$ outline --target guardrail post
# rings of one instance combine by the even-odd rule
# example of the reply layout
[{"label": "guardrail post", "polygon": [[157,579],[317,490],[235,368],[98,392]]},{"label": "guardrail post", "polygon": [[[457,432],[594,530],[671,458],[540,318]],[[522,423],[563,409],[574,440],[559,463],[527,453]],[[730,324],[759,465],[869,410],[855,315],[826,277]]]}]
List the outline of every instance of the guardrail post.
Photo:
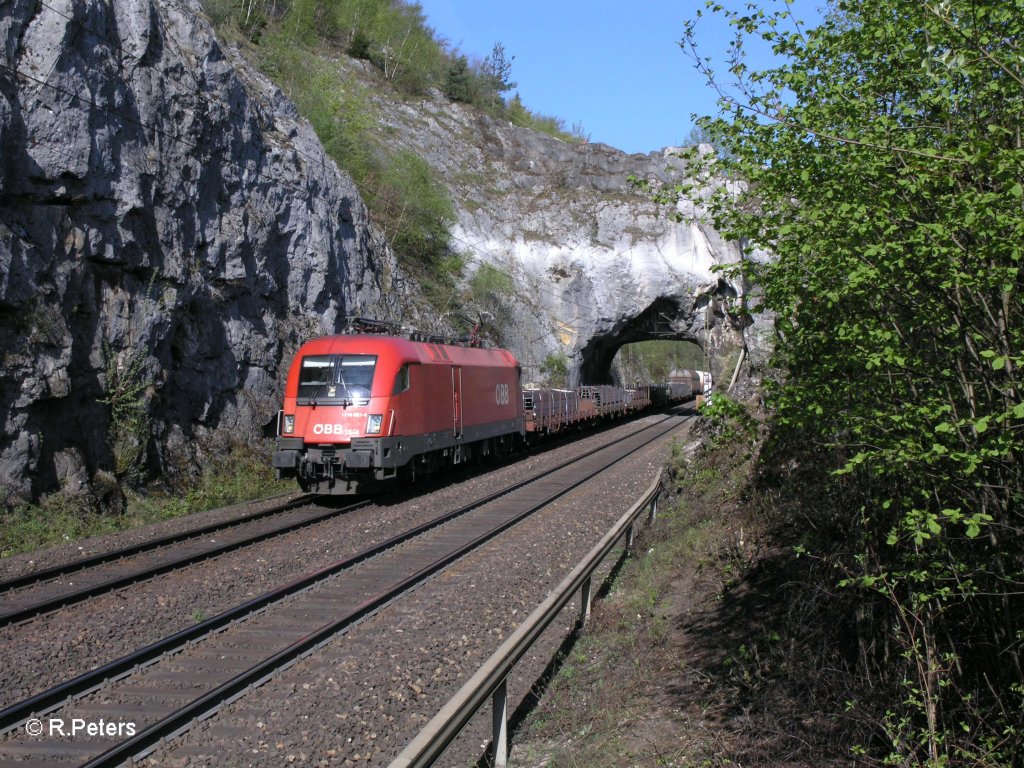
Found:
[{"label": "guardrail post", "polygon": [[494,748],[493,761],[494,768],[506,768],[508,751],[507,744],[507,678],[500,683],[492,695],[492,743]]},{"label": "guardrail post", "polygon": [[634,522],[630,524],[626,540],[626,550],[632,550],[634,543],[636,525],[634,520]]},{"label": "guardrail post", "polygon": [[588,575],[584,580],[581,586],[581,607],[579,620],[581,625],[586,625],[591,612],[592,576]]},{"label": "guardrail post", "polygon": [[631,532],[640,516],[661,483],[660,475],[638,501],[629,509],[561,583],[517,628],[466,682],[459,691],[430,721],[390,764],[390,768],[419,768],[435,764],[474,715],[484,707],[488,696],[492,697],[493,759],[495,767],[506,768],[508,760],[507,704],[507,680],[515,666],[573,598],[578,589],[581,594],[581,619],[590,613],[593,575],[598,566],[611,553],[619,548],[629,528]]},{"label": "guardrail post", "polygon": [[652,525],[656,521],[657,513],[657,507],[659,495],[655,495],[650,503],[648,518],[648,525]]}]

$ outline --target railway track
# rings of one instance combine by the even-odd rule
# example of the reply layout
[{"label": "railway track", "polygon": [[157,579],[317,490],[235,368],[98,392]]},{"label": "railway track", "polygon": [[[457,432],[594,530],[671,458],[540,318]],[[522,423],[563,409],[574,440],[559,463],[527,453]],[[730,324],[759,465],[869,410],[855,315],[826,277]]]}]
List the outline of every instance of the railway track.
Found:
[{"label": "railway track", "polygon": [[[0,767],[8,761],[41,760],[48,765],[118,765],[169,738],[322,645],[353,624],[618,461],[677,427],[684,419],[672,415],[613,444],[501,490],[195,626],[0,712],[0,729],[11,733],[0,746]],[[132,718],[134,732],[121,740],[78,736],[70,740],[46,731],[40,737],[27,736],[23,727],[29,717],[60,710],[39,723],[90,721]]]},{"label": "railway track", "polygon": [[338,507],[326,507],[315,504],[318,497],[307,496],[230,521],[225,521],[190,531],[175,534],[18,576],[0,583],[0,627],[29,620],[35,617],[150,578],[184,568],[190,565],[334,518],[370,503],[365,501]]},{"label": "railway track", "polygon": [[241,517],[165,536],[19,575],[0,582],[0,628],[25,621],[127,586],[182,569],[194,564],[329,520],[373,503],[367,500],[339,507],[321,505],[317,501],[336,497],[308,495],[301,498]]}]

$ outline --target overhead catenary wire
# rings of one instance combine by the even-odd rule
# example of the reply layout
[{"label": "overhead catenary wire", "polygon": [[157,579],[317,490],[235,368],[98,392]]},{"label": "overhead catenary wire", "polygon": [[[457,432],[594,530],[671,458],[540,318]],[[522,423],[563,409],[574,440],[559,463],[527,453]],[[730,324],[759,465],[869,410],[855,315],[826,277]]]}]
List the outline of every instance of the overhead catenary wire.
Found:
[{"label": "overhead catenary wire", "polygon": [[[77,94],[23,72],[4,63],[0,67],[16,75],[39,84],[94,108],[138,125],[143,129],[152,131],[171,141],[178,143],[193,149],[199,149],[199,145],[162,129],[154,125],[148,125],[131,115],[122,113]],[[280,183],[302,194],[319,200],[330,206],[336,203],[311,190],[276,177],[271,177],[260,171],[251,169],[229,158],[221,158],[224,163],[253,174],[258,178],[262,178]],[[583,304],[556,291],[537,284],[533,286],[533,290],[550,295],[559,301],[585,311],[597,310],[597,305],[591,303]],[[583,318],[584,314],[577,314],[574,318],[563,320],[557,317],[553,317],[556,327],[569,327]],[[463,254],[465,259],[481,266],[485,265],[494,266],[490,261],[476,257]],[[477,247],[477,245],[453,235],[452,239],[471,247]],[[615,251],[614,256],[626,252],[625,250]],[[547,335],[547,333],[532,340],[534,342]]]},{"label": "overhead catenary wire", "polygon": [[[79,94],[41,80],[14,67],[0,63],[0,68],[8,71],[15,75],[37,83],[63,95],[136,125],[145,130],[150,131],[168,140],[182,145],[194,150],[206,150],[198,144],[190,141],[161,128],[154,124],[147,124],[130,114],[113,110]],[[280,184],[313,199],[317,199],[329,205],[335,205],[337,201],[326,198],[311,189],[305,188],[281,178],[269,176],[265,173],[227,157],[221,158],[223,163],[262,179]],[[303,154],[293,147],[297,154]],[[264,156],[274,157],[265,152]]]},{"label": "overhead catenary wire", "polygon": [[[13,70],[19,75],[51,88],[65,95],[74,97],[95,108],[128,120],[193,149],[199,149],[199,145],[152,126],[148,126],[131,116],[116,112],[91,100],[83,99],[48,82],[42,82],[30,74],[17,70]],[[55,8],[44,0],[38,0],[39,6],[49,10],[105,44],[111,51],[119,53],[121,57],[141,62],[142,58],[125,50],[123,46],[111,41],[108,36],[84,23],[84,18],[77,20]],[[189,84],[162,71],[161,76],[187,89],[196,88],[190,95],[211,105],[226,108],[227,114],[239,117],[245,116],[225,100],[218,97],[206,98],[205,94],[210,93],[197,78],[193,78],[193,83]],[[533,285],[533,290],[546,294],[564,304],[575,306],[578,310],[591,311],[598,309],[597,305],[592,303],[582,304],[560,292],[546,288],[542,285]],[[326,150],[323,156],[315,158],[293,145],[289,149],[314,164],[325,165]],[[388,201],[374,189],[362,188],[360,192],[361,196],[368,197],[387,207]],[[475,251],[483,241],[472,243],[449,232],[449,238]],[[306,189],[284,182],[293,189],[310,195],[330,205],[334,202]],[[491,262],[466,254],[461,254],[466,261],[482,266],[496,266]],[[156,18],[165,39],[173,39],[166,33],[159,11]],[[582,318],[582,314],[578,314],[574,319],[566,321],[559,321],[559,325],[568,326]],[[628,253],[630,249],[621,249],[612,253],[612,258]],[[251,170],[227,158],[227,164],[246,170]],[[196,15],[181,8],[182,14],[198,20]],[[522,282],[526,282],[531,276],[520,272]],[[268,178],[264,174],[257,172],[257,178]]]},{"label": "overhead catenary wire", "polygon": [[[597,305],[592,303],[582,304],[574,299],[566,296],[552,288],[539,285],[534,290],[549,295],[563,303],[584,310],[597,310],[601,308]],[[524,282],[528,279],[536,276],[525,272],[522,265],[514,263],[508,263],[509,268],[520,275]],[[450,239],[476,250],[485,240],[481,239],[474,243],[452,234]],[[496,267],[493,262],[474,256],[466,256],[467,261],[483,266]],[[608,252],[611,258],[633,253],[633,247],[628,247]],[[574,254],[579,246],[573,246],[572,253]]]},{"label": "overhead catenary wire", "polygon": [[[153,124],[147,124],[132,114],[120,111],[49,82],[49,78],[56,66],[56,60],[44,79],[2,63],[0,67],[13,75],[38,84],[37,93],[46,88],[100,111],[136,125],[146,131],[199,152],[206,151],[212,155],[216,152]],[[593,300],[582,302],[540,282],[540,276],[524,272],[520,265],[509,263],[508,268],[532,291],[550,296],[561,305],[575,307],[578,314],[567,321],[555,316],[551,318],[556,328],[570,328],[587,314],[600,308]],[[274,182],[291,189],[309,199],[319,200],[331,208],[339,201],[326,198],[314,189],[294,183],[223,155],[220,161],[252,177]],[[194,77],[191,85],[161,70],[160,76],[185,88],[192,97],[224,110],[228,116],[245,117],[231,103],[215,94],[209,85]],[[131,53],[85,23],[84,17],[76,20],[43,0],[38,0],[38,5],[74,24],[76,30],[82,30],[105,44],[111,52],[118,52],[121,58],[142,62],[142,57]],[[449,239],[471,249],[471,254],[461,253],[462,258],[469,263],[497,268],[495,263],[477,256],[476,252],[486,240],[482,239],[474,243],[449,232]],[[316,158],[293,144],[280,145],[276,149],[293,152],[314,165],[326,167],[329,157],[323,148]],[[267,135],[263,134],[262,157],[282,161],[273,154],[274,144]],[[632,246],[612,251],[609,257],[613,258],[627,254],[632,257]],[[162,19],[157,11],[157,23],[164,39],[173,40],[166,32]],[[370,189],[360,189],[361,194],[380,200],[380,196]],[[195,19],[196,15],[181,8],[183,14]],[[578,244],[570,250],[570,258],[574,258]]]},{"label": "overhead catenary wire", "polygon": [[[170,141],[180,144],[194,150],[201,150],[200,145],[163,129],[154,124],[150,126],[132,115],[117,111],[83,96],[43,80],[5,64],[0,63],[1,68],[17,76],[38,84],[86,105],[137,125],[146,131],[151,131]],[[338,202],[326,198],[314,191],[277,177],[272,177],[261,171],[247,167],[225,156],[222,161],[226,164],[265,180],[282,184],[306,196],[317,199],[331,207]],[[479,265],[493,265],[485,260],[463,254],[464,258]],[[576,302],[570,299],[564,302],[581,306]],[[552,296],[559,297],[553,290],[547,290]],[[577,321],[580,316],[564,323],[566,324]],[[458,238],[464,245],[472,245]],[[587,305],[587,309],[596,308]]]}]

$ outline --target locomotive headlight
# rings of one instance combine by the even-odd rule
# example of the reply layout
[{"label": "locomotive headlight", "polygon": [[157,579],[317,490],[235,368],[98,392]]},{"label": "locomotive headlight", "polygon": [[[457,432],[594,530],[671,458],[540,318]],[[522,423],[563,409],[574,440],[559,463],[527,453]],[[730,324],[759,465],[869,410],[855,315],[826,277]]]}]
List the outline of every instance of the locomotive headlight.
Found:
[{"label": "locomotive headlight", "polygon": [[285,415],[283,421],[283,434],[293,434],[295,425],[295,415]]},{"label": "locomotive headlight", "polygon": [[366,430],[366,434],[379,434],[381,430],[383,418],[383,415],[369,415],[367,421]]}]

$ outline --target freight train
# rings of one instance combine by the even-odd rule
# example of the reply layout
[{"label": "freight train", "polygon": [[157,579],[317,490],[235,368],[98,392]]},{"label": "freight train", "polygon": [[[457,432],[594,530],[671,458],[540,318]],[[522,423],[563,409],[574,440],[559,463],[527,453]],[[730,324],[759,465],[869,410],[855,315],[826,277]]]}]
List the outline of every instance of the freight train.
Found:
[{"label": "freight train", "polygon": [[520,364],[508,350],[487,347],[473,337],[456,340],[406,332],[390,324],[360,319],[351,320],[345,333],[310,340],[301,346],[294,358],[286,382],[283,407],[279,414],[273,466],[278,479],[294,478],[304,491],[334,494],[368,493],[398,479],[409,481],[479,458],[509,452],[532,440],[573,427],[690,399],[702,392],[701,375],[695,371],[674,372],[668,383],[627,389],[611,386],[582,386],[574,390],[522,388]]}]

